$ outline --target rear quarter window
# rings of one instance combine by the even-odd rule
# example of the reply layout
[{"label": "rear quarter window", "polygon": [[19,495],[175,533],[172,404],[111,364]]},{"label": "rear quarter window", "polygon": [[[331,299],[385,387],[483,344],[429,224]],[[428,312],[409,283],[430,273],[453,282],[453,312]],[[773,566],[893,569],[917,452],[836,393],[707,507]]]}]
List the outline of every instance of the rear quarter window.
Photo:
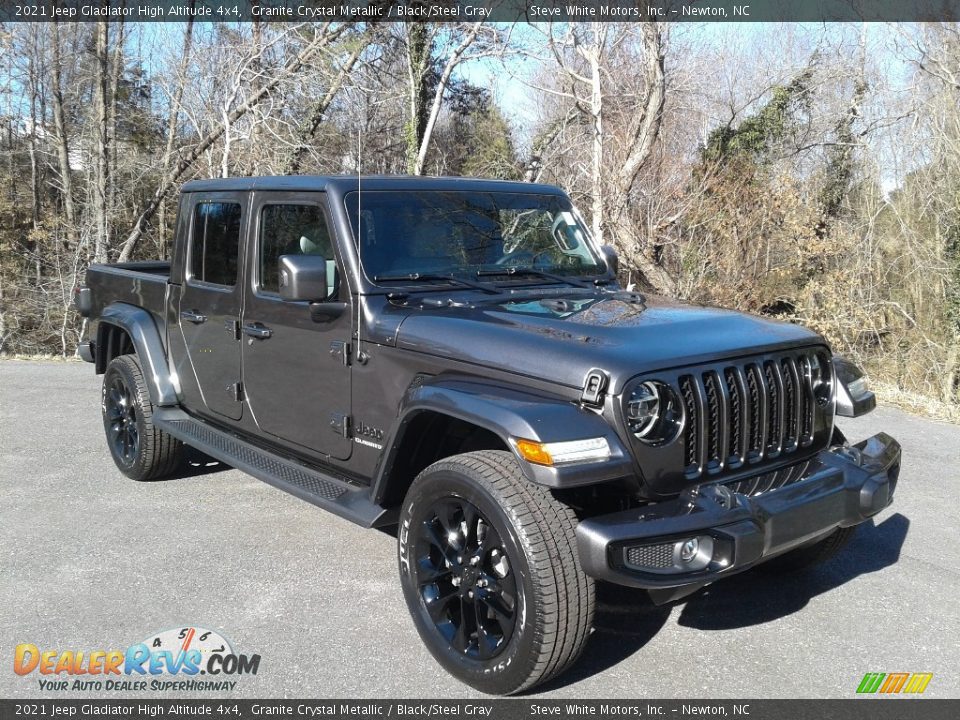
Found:
[{"label": "rear quarter window", "polygon": [[242,209],[240,203],[228,202],[201,202],[196,205],[193,214],[193,239],[191,252],[190,275],[192,280],[225,286],[235,286],[237,278]]}]

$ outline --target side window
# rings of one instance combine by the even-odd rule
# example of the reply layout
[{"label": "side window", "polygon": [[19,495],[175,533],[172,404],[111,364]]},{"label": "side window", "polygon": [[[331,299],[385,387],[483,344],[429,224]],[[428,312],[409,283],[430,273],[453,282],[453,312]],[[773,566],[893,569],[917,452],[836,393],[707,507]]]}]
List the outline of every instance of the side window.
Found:
[{"label": "side window", "polygon": [[284,255],[304,254],[321,256],[327,259],[333,259],[333,250],[329,231],[322,210],[317,205],[297,204],[271,204],[263,207],[261,214],[259,251],[258,288],[264,292],[279,293],[279,258]]},{"label": "side window", "polygon": [[192,279],[224,286],[234,286],[237,278],[239,242],[241,227],[241,207],[240,203],[224,202],[204,202],[196,204],[193,220],[193,238],[191,262],[190,266]]}]

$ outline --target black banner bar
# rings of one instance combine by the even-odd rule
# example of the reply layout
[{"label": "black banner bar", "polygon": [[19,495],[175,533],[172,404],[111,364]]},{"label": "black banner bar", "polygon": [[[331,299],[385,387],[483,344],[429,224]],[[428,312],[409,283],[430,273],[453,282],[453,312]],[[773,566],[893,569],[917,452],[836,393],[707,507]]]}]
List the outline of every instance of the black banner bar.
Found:
[{"label": "black banner bar", "polygon": [[80,720],[110,718],[199,718],[233,720],[256,718],[294,720],[336,717],[369,720],[420,720],[424,718],[477,718],[483,720],[524,720],[555,717],[565,720],[578,717],[607,718],[617,720],[625,718],[739,718],[751,720],[953,720],[960,715],[960,700],[870,696],[847,700],[580,700],[497,699],[468,701],[452,700],[245,700],[226,699],[184,700],[124,699],[102,700],[0,700],[0,720],[75,718]]},{"label": "black banner bar", "polygon": [[123,20],[127,22],[185,21],[191,17],[202,22],[248,22],[255,19],[268,22],[348,21],[471,22],[486,20],[495,22],[606,21],[610,22],[652,19],[668,22],[771,22],[950,21],[960,19],[960,0],[743,0],[736,2],[729,0],[256,0],[57,0],[0,0],[0,22],[47,22],[55,19],[67,22],[94,22],[106,19]]}]

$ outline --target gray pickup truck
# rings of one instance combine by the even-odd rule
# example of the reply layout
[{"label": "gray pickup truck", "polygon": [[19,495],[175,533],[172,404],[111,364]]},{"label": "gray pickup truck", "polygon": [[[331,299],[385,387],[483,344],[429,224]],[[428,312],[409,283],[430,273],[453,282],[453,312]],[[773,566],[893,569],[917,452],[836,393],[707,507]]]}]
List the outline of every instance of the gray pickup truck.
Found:
[{"label": "gray pickup truck", "polygon": [[671,602],[708,584],[763,562],[792,571],[823,560],[840,549],[859,525],[891,503],[900,468],[900,446],[885,433],[851,445],[834,425],[835,416],[858,416],[876,405],[860,370],[833,354],[823,338],[803,327],[736,312],[681,304],[628,291],[617,284],[617,254],[596,244],[566,195],[553,186],[453,178],[266,177],[195,181],[182,188],[172,261],[92,266],[76,299],[89,324],[80,353],[103,375],[102,412],[108,447],[120,471],[138,481],[176,474],[185,444],[365,527],[397,527],[400,582],[414,625],[437,661],[460,680],[488,693],[513,694],[555,677],[579,657],[591,630],[596,580],[648,589],[657,603]]}]

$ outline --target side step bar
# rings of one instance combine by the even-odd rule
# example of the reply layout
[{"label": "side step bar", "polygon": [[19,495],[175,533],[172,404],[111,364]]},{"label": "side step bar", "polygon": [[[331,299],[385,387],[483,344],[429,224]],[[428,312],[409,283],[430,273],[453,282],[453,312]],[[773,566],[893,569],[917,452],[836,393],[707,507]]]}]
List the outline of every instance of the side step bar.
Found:
[{"label": "side step bar", "polygon": [[396,522],[396,513],[385,509],[370,500],[368,489],[356,486],[330,475],[265,450],[189,415],[177,408],[155,408],[153,419],[156,426],[187,444],[225,463],[289,493],[364,527],[382,527]]}]

